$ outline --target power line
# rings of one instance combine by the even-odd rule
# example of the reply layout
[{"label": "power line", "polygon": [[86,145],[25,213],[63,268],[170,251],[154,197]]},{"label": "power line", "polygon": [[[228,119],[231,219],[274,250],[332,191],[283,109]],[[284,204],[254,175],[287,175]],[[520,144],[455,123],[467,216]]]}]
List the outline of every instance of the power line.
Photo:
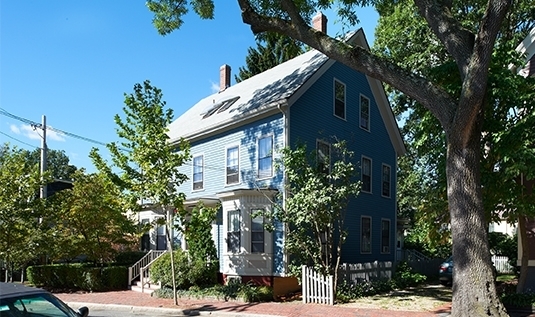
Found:
[{"label": "power line", "polygon": [[41,147],[35,146],[20,140],[3,132],[0,131],[0,135],[1,134],[10,138],[25,145],[38,149]]},{"label": "power line", "polygon": [[[55,132],[61,134],[82,140],[88,142],[104,146],[108,145],[106,143],[102,142],[89,138],[72,133],[62,130],[47,126],[47,130],[50,130]],[[35,128],[36,127],[42,128],[41,124],[31,120],[21,117],[15,115],[8,112],[4,109],[0,107],[0,114],[1,114],[14,119],[30,125],[31,126]],[[120,149],[123,150],[125,149]]]}]

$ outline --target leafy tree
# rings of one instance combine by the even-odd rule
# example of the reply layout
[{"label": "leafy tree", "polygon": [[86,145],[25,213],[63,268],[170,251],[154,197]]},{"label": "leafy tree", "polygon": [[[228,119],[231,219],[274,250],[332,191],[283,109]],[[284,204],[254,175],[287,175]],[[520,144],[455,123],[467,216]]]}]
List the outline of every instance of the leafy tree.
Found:
[{"label": "leafy tree", "polygon": [[[75,171],[77,170],[76,166],[69,164],[69,159],[63,150],[58,150],[48,149],[47,154],[47,170],[50,172],[52,179],[71,180]],[[31,164],[35,164],[40,165],[41,155],[41,149],[36,149],[30,152],[27,152],[27,158]]]},{"label": "leafy tree", "polygon": [[211,232],[212,224],[216,219],[217,212],[219,207],[213,208],[207,207],[200,203],[189,212],[184,224],[184,234],[188,247],[188,254],[194,266],[204,267],[205,269],[201,271],[204,276],[200,276],[195,279],[198,283],[205,285],[214,284],[217,280],[217,273],[219,269],[219,261],[217,255],[217,250]]},{"label": "leafy tree", "polygon": [[[482,193],[487,222],[505,220],[515,223],[521,215],[534,215],[533,205],[535,196],[521,194],[526,191],[518,180],[520,175],[534,174],[529,167],[534,166],[533,141],[535,135],[532,129],[527,129],[527,124],[534,124],[534,81],[517,75],[509,66],[515,64],[522,64],[522,58],[515,52],[515,48],[534,22],[526,23],[523,10],[514,10],[509,13],[508,20],[495,44],[492,62],[490,63],[489,90],[486,95],[485,120],[481,128],[480,148],[483,154],[480,159]],[[404,117],[403,133],[409,146],[409,164],[400,164],[403,175],[399,180],[400,204],[416,207],[417,220],[413,225],[415,230],[426,235],[431,244],[449,239],[450,230],[443,230],[450,220],[445,199],[448,190],[445,171],[446,159],[446,134],[440,128],[437,120],[420,104],[408,98],[396,89],[392,91],[394,110],[397,114]],[[434,36],[426,35],[426,22],[417,12],[415,5],[404,5],[393,8],[389,7],[382,10],[376,36],[374,50],[378,53],[398,61],[402,65],[434,79],[454,94],[461,91],[461,82],[454,69],[451,60]],[[473,24],[478,22],[479,14],[468,15],[465,20]],[[393,25],[399,26],[406,31],[393,37]],[[458,3],[454,11],[467,12],[466,4]],[[526,3],[519,2],[520,7]]]},{"label": "leafy tree", "polygon": [[26,151],[4,144],[1,151],[0,162],[0,197],[0,239],[0,257],[7,266],[5,280],[9,280],[11,275],[10,268],[16,265],[23,266],[29,261],[37,256],[39,247],[40,227],[39,219],[43,216],[44,207],[42,201],[38,197],[39,188],[48,178],[47,173],[41,177],[39,166],[31,163],[26,159]]},{"label": "leafy tree", "polygon": [[[420,73],[392,58],[379,56],[358,45],[347,43],[317,31],[307,24],[314,12],[337,5],[339,18],[351,23],[359,21],[356,12],[359,5],[374,5],[381,14],[390,9],[402,6],[407,2],[383,1],[349,1],[311,0],[296,1],[286,0],[276,1],[238,0],[244,23],[249,24],[254,33],[277,32],[295,39],[354,69],[390,85],[421,105],[445,132],[447,194],[456,271],[453,283],[453,293],[452,316],[506,316],[507,314],[496,293],[487,235],[487,220],[481,184],[481,145],[482,129],[490,114],[495,114],[496,110],[489,101],[489,94],[495,87],[489,85],[489,79],[495,70],[491,63],[498,39],[507,32],[523,37],[523,26],[533,24],[533,4],[526,0],[512,6],[509,0],[497,0],[464,2],[463,10],[459,10],[458,2],[442,1],[414,0],[417,14],[424,18],[426,25],[422,38],[427,38],[430,34],[450,62],[448,76],[436,78],[425,73]],[[180,27],[188,3],[177,0],[154,1],[149,2],[149,9],[156,13],[154,23],[161,34],[166,34]],[[194,10],[203,17],[213,17],[213,0],[191,0]],[[509,14],[517,12],[516,16],[525,16],[523,20],[509,22]],[[451,79],[461,83],[460,89],[452,89],[447,85]],[[400,28],[392,28],[394,37],[406,30]],[[167,5],[162,9],[157,7],[154,3]],[[438,56],[428,54],[428,58],[432,60]],[[413,41],[404,45],[419,45]],[[519,65],[518,60],[512,65]]]},{"label": "leafy tree", "polygon": [[324,273],[334,274],[335,289],[342,251],[342,246],[345,242],[348,233],[345,224],[345,215],[348,201],[360,192],[360,182],[356,181],[357,168],[353,159],[353,152],[347,150],[345,141],[337,141],[331,145],[331,159],[321,155],[316,151],[307,152],[306,145],[298,145],[295,149],[285,148],[281,150],[282,157],[278,167],[283,169],[287,179],[286,187],[287,195],[284,208],[277,204],[271,214],[264,215],[269,219],[275,219],[281,221],[287,228],[285,239],[285,249],[292,257],[290,268],[291,274],[298,277],[301,271],[301,264],[311,264],[318,270]]},{"label": "leafy tree", "polygon": [[[189,144],[183,139],[178,140],[176,144],[171,144],[167,134],[167,130],[173,119],[173,109],[165,109],[166,102],[162,100],[162,92],[147,80],[142,84],[134,84],[134,93],[125,95],[124,119],[116,114],[115,119],[118,136],[124,140],[119,143],[112,143],[107,146],[111,153],[113,165],[109,165],[99,154],[97,149],[92,149],[90,156],[99,171],[105,174],[122,190],[126,198],[128,209],[132,211],[139,211],[144,207],[148,207],[155,212],[166,215],[166,232],[168,248],[172,251],[172,239],[170,233],[170,227],[174,221],[174,215],[176,210],[179,224],[184,222],[184,212],[183,203],[185,195],[176,191],[177,187],[186,180],[187,176],[179,171],[179,167],[189,159]],[[170,262],[173,266],[173,256]],[[176,305],[176,291],[174,297]],[[121,171],[118,175],[115,170]],[[175,284],[172,289],[176,290]]]},{"label": "leafy tree", "polygon": [[51,229],[54,236],[53,244],[55,248],[51,254],[56,260],[63,259],[73,259],[80,255],[86,255],[88,260],[101,263],[113,260],[118,246],[127,246],[136,241],[137,225],[128,216],[120,198],[121,194],[117,186],[102,174],[85,174],[83,169],[75,172],[73,176],[74,181],[73,188],[58,192],[53,198],[57,203],[57,209],[48,220],[55,225]]},{"label": "leafy tree", "polygon": [[[301,43],[286,36],[279,35],[278,33],[267,33],[257,36],[257,48],[250,47],[248,50],[248,54],[246,57],[246,66],[239,68],[239,74],[235,76],[236,82],[240,82],[255,75],[263,72],[278,65],[303,53],[303,46]],[[261,45],[265,41],[265,46]]]}]

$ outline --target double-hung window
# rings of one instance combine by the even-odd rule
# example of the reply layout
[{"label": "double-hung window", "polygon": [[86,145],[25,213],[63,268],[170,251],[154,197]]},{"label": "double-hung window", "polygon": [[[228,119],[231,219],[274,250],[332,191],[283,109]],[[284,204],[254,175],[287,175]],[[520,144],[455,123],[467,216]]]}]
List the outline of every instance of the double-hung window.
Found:
[{"label": "double-hung window", "polygon": [[241,244],[241,215],[240,210],[232,210],[228,212],[227,240],[227,248],[228,252],[233,253],[239,253]]},{"label": "double-hung window", "polygon": [[317,157],[316,159],[318,167],[318,170],[324,173],[325,174],[329,174],[330,172],[330,144],[319,140],[317,140]]},{"label": "double-hung window", "polygon": [[391,181],[391,170],[390,166],[383,164],[382,167],[382,196],[386,197],[390,197],[390,193],[391,185],[390,187]]},{"label": "double-hung window", "polygon": [[366,216],[362,216],[364,217],[361,217],[361,253],[371,253],[371,218]]},{"label": "double-hung window", "polygon": [[239,183],[239,149],[238,145],[233,147],[227,148],[226,155],[226,185],[232,184]]},{"label": "double-hung window", "polygon": [[364,192],[370,192],[372,191],[371,182],[372,172],[371,174],[372,168],[372,163],[371,159],[364,157],[362,157],[361,166],[361,179],[362,185],[361,190]]},{"label": "double-hung window", "polygon": [[267,136],[259,139],[258,142],[258,178],[260,179],[267,178],[272,176],[273,154],[273,136]]},{"label": "double-hung window", "polygon": [[360,97],[360,127],[368,131],[369,131],[370,127],[370,99],[362,95]]},{"label": "double-hung window", "polygon": [[265,240],[264,231],[264,217],[260,214],[264,211],[261,209],[252,209],[251,212],[251,253],[263,253],[264,251]]},{"label": "double-hung window", "polygon": [[345,84],[335,79],[334,82],[334,115],[340,118],[345,119],[346,117],[346,88]]},{"label": "double-hung window", "polygon": [[390,253],[390,220],[384,218],[381,222],[381,253]]},{"label": "double-hung window", "polygon": [[200,155],[193,158],[193,190],[199,190],[203,189],[203,157],[204,156]]}]

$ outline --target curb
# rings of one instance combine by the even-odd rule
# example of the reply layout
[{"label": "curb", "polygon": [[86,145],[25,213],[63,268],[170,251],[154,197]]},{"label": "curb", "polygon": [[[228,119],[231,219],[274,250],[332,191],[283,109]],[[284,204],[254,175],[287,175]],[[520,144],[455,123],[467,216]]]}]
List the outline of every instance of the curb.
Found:
[{"label": "curb", "polygon": [[128,311],[141,313],[146,312],[153,312],[175,314],[180,314],[177,316],[224,316],[247,317],[281,317],[281,315],[251,314],[253,313],[240,313],[220,311],[215,310],[209,311],[202,311],[194,309],[169,308],[157,307],[137,306],[114,304],[103,304],[79,302],[66,302],[67,305],[75,310],[81,307],[85,306],[89,308],[91,315],[91,309],[97,310],[118,311]]}]

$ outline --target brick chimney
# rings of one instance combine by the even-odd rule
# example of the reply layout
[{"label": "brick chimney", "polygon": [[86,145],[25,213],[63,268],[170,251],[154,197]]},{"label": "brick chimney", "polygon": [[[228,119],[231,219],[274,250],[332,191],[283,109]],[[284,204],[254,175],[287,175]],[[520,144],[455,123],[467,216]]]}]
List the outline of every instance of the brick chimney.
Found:
[{"label": "brick chimney", "polygon": [[230,87],[231,75],[231,68],[229,65],[225,64],[220,67],[220,92],[224,91],[226,88]]},{"label": "brick chimney", "polygon": [[322,12],[319,12],[313,17],[312,21],[313,27],[314,28],[317,30],[326,34],[327,32],[327,23],[328,19],[327,18]]}]

